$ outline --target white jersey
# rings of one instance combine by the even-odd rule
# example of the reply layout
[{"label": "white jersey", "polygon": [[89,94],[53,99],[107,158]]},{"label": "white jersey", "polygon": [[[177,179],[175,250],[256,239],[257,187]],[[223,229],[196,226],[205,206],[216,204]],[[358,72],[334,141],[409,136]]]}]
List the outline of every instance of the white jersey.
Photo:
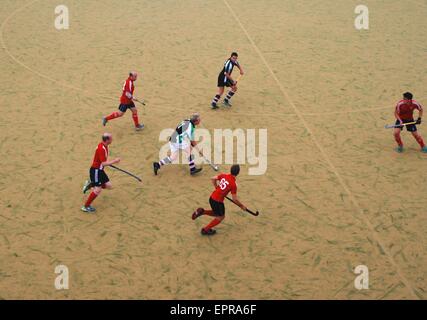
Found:
[{"label": "white jersey", "polygon": [[192,141],[194,141],[195,127],[195,125],[189,120],[183,120],[177,127],[171,137],[170,141],[172,144],[176,144],[186,146]]}]

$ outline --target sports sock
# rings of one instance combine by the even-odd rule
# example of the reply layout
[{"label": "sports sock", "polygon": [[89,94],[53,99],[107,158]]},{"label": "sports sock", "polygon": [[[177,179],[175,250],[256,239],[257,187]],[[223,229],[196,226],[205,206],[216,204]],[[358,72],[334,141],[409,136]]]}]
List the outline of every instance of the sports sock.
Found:
[{"label": "sports sock", "polygon": [[196,168],[194,161],[194,157],[192,156],[190,156],[189,159],[189,166],[191,171],[195,170]]},{"label": "sports sock", "polygon": [[214,227],[221,223],[222,220],[216,219],[216,218],[212,220],[208,225],[203,228],[206,231],[213,228]]},{"label": "sports sock", "polygon": [[225,99],[223,100],[225,101],[229,101],[235,93],[236,92],[234,92],[230,90],[227,95]]},{"label": "sports sock", "polygon": [[398,135],[396,135],[394,136],[397,143],[400,147],[403,146],[403,142],[402,142],[400,134]]},{"label": "sports sock", "polygon": [[138,114],[136,113],[132,113],[132,117],[135,125],[135,127],[139,126]]},{"label": "sports sock", "polygon": [[171,161],[170,157],[167,157],[161,160],[160,161],[159,163],[160,165],[161,166],[172,163],[172,159]]},{"label": "sports sock", "polygon": [[85,204],[85,207],[89,207],[93,201],[94,201],[97,196],[98,195],[93,192],[92,191],[88,198]]},{"label": "sports sock", "polygon": [[216,105],[218,102],[221,96],[217,94],[217,96],[216,94],[212,101],[213,102],[211,103]]},{"label": "sports sock", "polygon": [[114,112],[112,113],[108,116],[105,118],[109,121],[118,117],[119,117],[119,112]]}]

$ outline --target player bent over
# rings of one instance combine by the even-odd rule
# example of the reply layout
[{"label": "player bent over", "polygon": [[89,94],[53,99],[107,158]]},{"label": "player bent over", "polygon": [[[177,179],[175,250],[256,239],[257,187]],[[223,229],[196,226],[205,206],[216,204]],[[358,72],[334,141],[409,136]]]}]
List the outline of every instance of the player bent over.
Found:
[{"label": "player bent over", "polygon": [[179,150],[183,150],[188,157],[190,170],[190,174],[193,175],[203,170],[200,168],[196,168],[194,160],[194,156],[192,154],[192,148],[196,146],[197,142],[194,139],[195,130],[196,126],[200,124],[201,120],[199,113],[194,113],[191,118],[183,121],[179,124],[170,138],[169,144],[170,146],[170,155],[166,157],[158,162],[153,163],[154,174],[157,175],[158,171],[161,167],[165,165],[170,164],[177,159],[179,154]]},{"label": "player bent over", "polygon": [[138,115],[136,107],[133,101],[134,99],[133,93],[135,88],[133,83],[138,79],[138,74],[134,71],[129,73],[129,77],[125,82],[123,88],[122,94],[120,100],[119,111],[111,113],[109,116],[103,117],[102,122],[104,127],[108,121],[112,120],[119,117],[122,117],[127,110],[130,109],[132,113],[132,116],[136,130],[140,130],[144,128],[144,125],[139,123]]},{"label": "player bent over", "polygon": [[224,87],[231,87],[231,89],[228,93],[224,100],[224,105],[230,107],[231,107],[230,100],[237,91],[237,82],[231,76],[234,66],[238,67],[240,71],[240,75],[244,74],[243,70],[241,66],[237,60],[239,55],[235,52],[233,52],[230,58],[225,61],[222,71],[218,74],[218,80],[217,84],[218,88],[218,92],[213,99],[211,103],[211,108],[214,109],[218,108],[217,104],[221,97],[224,92]]},{"label": "player bent over", "polygon": [[90,194],[86,202],[81,210],[85,212],[93,212],[96,210],[90,205],[100,193],[101,193],[102,189],[111,189],[112,185],[107,175],[104,170],[104,167],[115,164],[120,162],[120,157],[113,160],[108,160],[108,156],[109,152],[108,146],[112,143],[112,135],[109,133],[104,133],[102,137],[102,142],[99,143],[95,153],[92,165],[89,172],[90,174],[90,181],[86,181],[86,182],[83,188],[83,194],[93,187],[93,190]]},{"label": "player bent over", "polygon": [[[395,109],[396,125],[401,125],[406,123],[417,122],[414,124],[406,125],[406,129],[412,134],[415,139],[419,144],[422,152],[427,153],[427,148],[422,137],[417,131],[417,125],[421,124],[421,120],[423,115],[423,109],[421,105],[417,101],[413,100],[413,95],[409,92],[403,93],[403,100],[398,102]],[[394,138],[398,145],[396,151],[400,153],[403,152],[403,143],[401,137],[401,132],[404,126],[401,126],[394,129]],[[417,108],[419,115],[417,121],[414,121],[413,111]]]},{"label": "player bent over", "polygon": [[202,208],[198,208],[192,215],[193,221],[202,215],[206,215],[215,217],[208,225],[201,229],[201,235],[212,235],[216,233],[216,230],[211,229],[221,223],[225,216],[224,198],[226,197],[229,192],[231,192],[233,201],[243,210],[246,210],[246,207],[238,200],[237,195],[237,189],[236,178],[240,171],[240,165],[233,165],[230,170],[230,174],[220,174],[216,176],[211,178],[211,180],[215,188],[209,199],[210,206],[212,210],[206,210]]}]

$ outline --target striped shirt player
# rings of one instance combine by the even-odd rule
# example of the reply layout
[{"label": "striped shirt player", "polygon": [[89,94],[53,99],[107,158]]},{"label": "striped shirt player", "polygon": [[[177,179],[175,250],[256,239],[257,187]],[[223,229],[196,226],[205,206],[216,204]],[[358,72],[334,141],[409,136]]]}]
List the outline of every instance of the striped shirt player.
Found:
[{"label": "striped shirt player", "polygon": [[203,170],[200,168],[196,168],[194,161],[194,157],[192,154],[192,148],[196,147],[197,143],[195,140],[195,128],[201,121],[200,115],[196,113],[191,116],[191,118],[183,121],[177,126],[169,141],[170,151],[170,156],[168,156],[158,162],[153,162],[154,175],[157,175],[158,171],[161,167],[165,165],[170,164],[178,158],[179,150],[183,150],[188,156],[190,170],[190,174],[193,175]]},{"label": "striped shirt player", "polygon": [[[411,92],[407,92],[403,94],[403,99],[398,102],[395,108],[396,126],[399,126],[394,129],[394,138],[398,145],[396,151],[400,153],[403,152],[403,143],[401,137],[401,132],[404,126],[406,127],[407,131],[411,132],[411,133],[415,139],[419,144],[422,152],[427,153],[427,148],[422,137],[417,131],[417,125],[421,124],[423,112],[423,107],[417,101],[413,100],[413,96]],[[413,116],[414,110],[418,110],[418,119],[415,121]],[[412,123],[407,125],[401,125],[406,123]]]},{"label": "striped shirt player", "polygon": [[237,60],[239,55],[235,52],[233,52],[230,57],[230,58],[225,61],[224,66],[218,76],[218,83],[217,81],[218,92],[212,100],[211,105],[212,109],[218,108],[217,104],[224,92],[225,87],[231,87],[224,100],[224,105],[228,107],[232,107],[231,106],[230,100],[237,90],[237,81],[234,80],[231,75],[235,66],[240,70],[240,75],[244,74],[243,70],[241,66]]},{"label": "striped shirt player", "polygon": [[233,165],[230,170],[230,174],[220,174],[211,178],[212,183],[216,189],[212,193],[209,199],[211,210],[207,210],[199,207],[192,215],[192,219],[194,220],[203,215],[206,215],[215,217],[208,225],[201,229],[201,235],[212,235],[217,232],[212,228],[221,223],[225,216],[224,198],[231,192],[233,201],[243,210],[247,208],[241,203],[237,197],[237,187],[236,178],[240,171],[240,165]]},{"label": "striped shirt player", "polygon": [[81,209],[82,211],[90,213],[96,210],[90,205],[100,193],[101,193],[102,189],[111,189],[112,185],[107,175],[104,170],[105,166],[108,166],[120,162],[120,157],[113,160],[108,161],[109,151],[109,146],[112,142],[112,135],[109,133],[104,133],[102,137],[102,141],[97,146],[91,167],[89,171],[90,180],[87,180],[83,188],[83,193],[86,193],[89,189],[93,188],[93,190],[89,196],[83,207]]},{"label": "striped shirt player", "polygon": [[122,117],[129,108],[132,112],[132,116],[136,130],[140,130],[144,128],[144,125],[139,123],[137,109],[133,101],[135,96],[133,95],[135,87],[134,82],[138,79],[138,74],[134,71],[129,73],[129,77],[126,80],[123,86],[122,93],[120,100],[119,111],[114,112],[107,116],[102,119],[103,126],[105,126],[107,123],[109,121],[119,117]]}]

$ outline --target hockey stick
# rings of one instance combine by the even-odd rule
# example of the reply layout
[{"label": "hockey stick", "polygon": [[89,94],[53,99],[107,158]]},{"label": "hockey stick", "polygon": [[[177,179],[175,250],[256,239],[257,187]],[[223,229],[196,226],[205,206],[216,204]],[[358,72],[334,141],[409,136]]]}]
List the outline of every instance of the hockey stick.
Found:
[{"label": "hockey stick", "polygon": [[417,123],[415,120],[414,122],[404,123],[397,125],[385,125],[386,130],[387,129],[394,128],[401,128],[399,127],[410,125],[417,124]]},{"label": "hockey stick", "polygon": [[135,98],[133,98],[133,100],[143,105],[144,107],[146,105],[144,101],[141,101]]},{"label": "hockey stick", "polygon": [[201,156],[204,160],[214,171],[218,171],[219,169],[220,168],[216,165],[212,164],[213,163],[202,154],[200,154]]},{"label": "hockey stick", "polygon": [[111,167],[128,175],[134,178],[140,182],[142,182],[142,179],[131,173],[125,170],[119,168],[113,165],[110,165],[110,167]]},{"label": "hockey stick", "polygon": [[219,167],[218,166],[213,164],[210,160],[206,158],[203,154],[198,148],[199,147],[195,146],[194,147],[198,152],[199,154],[204,160],[214,171],[218,171],[219,169]]},{"label": "hockey stick", "polygon": [[[246,211],[254,216],[258,216],[259,215],[259,211],[254,212],[247,208],[246,208],[245,212]],[[237,205],[232,199],[227,196],[224,198],[226,198],[233,203]]]}]

